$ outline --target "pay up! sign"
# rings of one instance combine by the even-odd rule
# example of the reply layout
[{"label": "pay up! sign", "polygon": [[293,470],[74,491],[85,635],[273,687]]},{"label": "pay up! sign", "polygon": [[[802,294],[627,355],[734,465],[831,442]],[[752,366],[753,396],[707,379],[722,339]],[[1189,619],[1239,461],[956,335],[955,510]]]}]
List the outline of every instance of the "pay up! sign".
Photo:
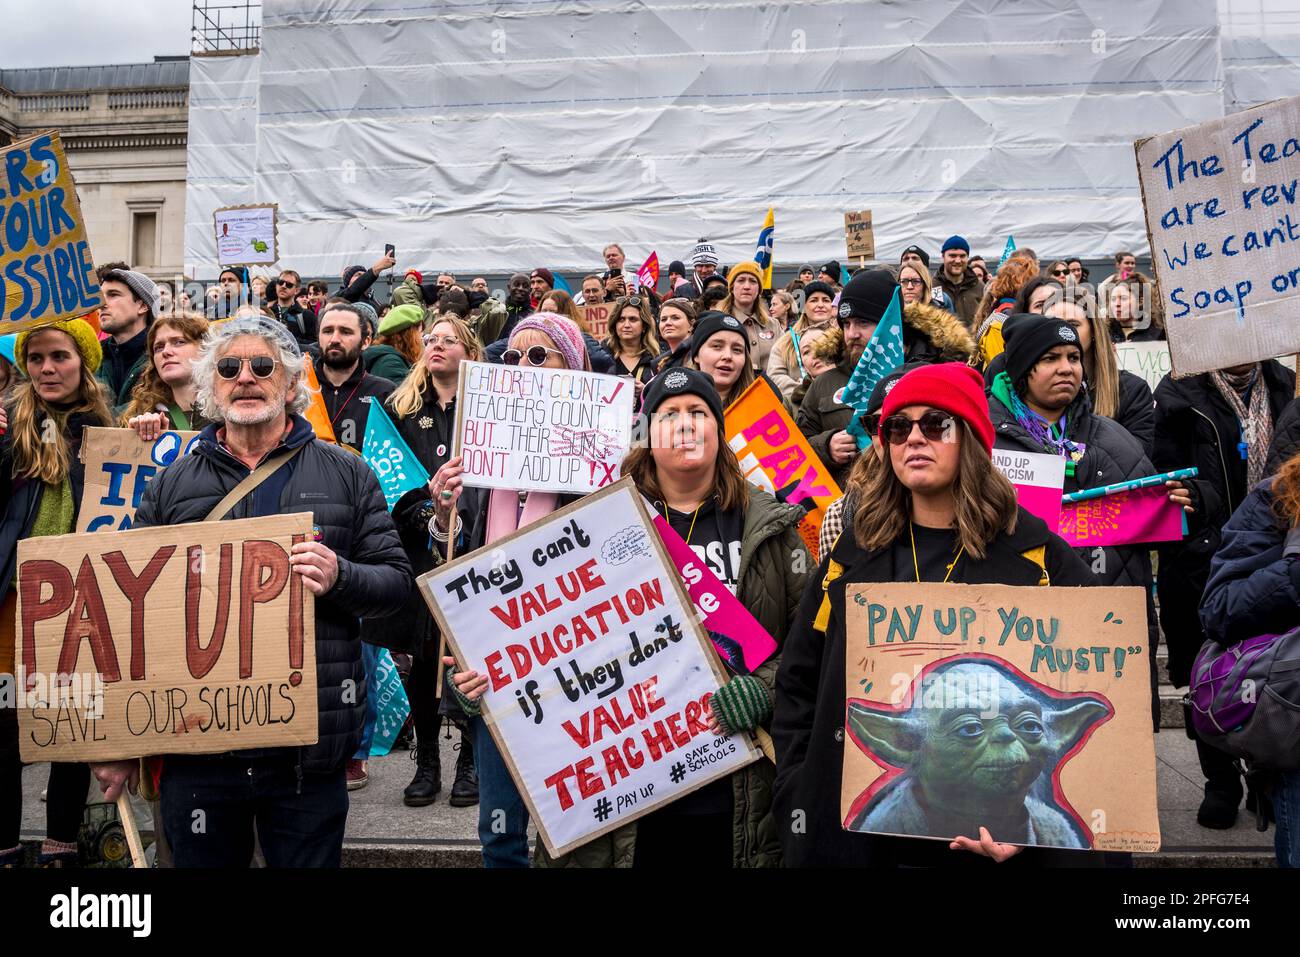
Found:
[{"label": "pay up! sign", "polygon": [[569,370],[463,361],[460,367],[457,427],[454,455],[462,455],[465,486],[584,494],[613,483],[618,478],[618,467],[630,446],[634,388],[629,381],[612,376]]},{"label": "pay up! sign", "polygon": [[716,736],[708,731],[709,700],[725,677],[629,478],[576,502],[488,547],[419,577],[418,585],[460,662],[489,678],[482,712],[549,851],[555,857],[757,760],[759,753],[744,736]]},{"label": "pay up! sign", "polygon": [[1173,371],[1180,377],[1289,354],[1300,350],[1300,324],[1293,319],[1300,290],[1300,213],[1296,204],[1300,187],[1300,97],[1291,97],[1192,127],[1136,141],[1135,148],[1150,243],[1165,314]]},{"label": "pay up! sign", "polygon": [[170,753],[214,753],[251,747],[313,744],[317,739],[314,603],[305,592],[302,577],[289,572],[290,546],[312,538],[312,514],[294,515],[138,529],[113,535],[89,534],[24,539],[19,541],[16,624],[20,753],[24,761],[102,761]]}]

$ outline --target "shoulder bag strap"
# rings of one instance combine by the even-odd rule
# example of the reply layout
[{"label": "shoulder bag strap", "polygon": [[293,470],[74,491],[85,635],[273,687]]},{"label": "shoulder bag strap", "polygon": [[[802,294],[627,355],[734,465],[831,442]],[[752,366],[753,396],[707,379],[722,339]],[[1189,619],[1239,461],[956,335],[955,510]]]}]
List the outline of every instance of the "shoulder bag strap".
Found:
[{"label": "shoulder bag strap", "polygon": [[266,460],[232,489],[206,516],[205,521],[221,520],[236,503],[265,481],[276,471],[295,456],[307,444],[306,443]]}]

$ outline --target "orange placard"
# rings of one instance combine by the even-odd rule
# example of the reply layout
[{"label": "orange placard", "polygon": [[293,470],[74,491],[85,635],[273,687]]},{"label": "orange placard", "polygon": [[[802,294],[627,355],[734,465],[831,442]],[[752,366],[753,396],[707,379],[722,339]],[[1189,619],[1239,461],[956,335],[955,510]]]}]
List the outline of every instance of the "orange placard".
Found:
[{"label": "orange placard", "polygon": [[802,506],[807,512],[800,524],[800,533],[815,560],[819,560],[818,535],[826,509],[843,493],[791,418],[776,394],[764,380],[758,379],[726,410],[725,421],[728,443],[736,454],[746,478],[750,483],[775,495],[779,501]]},{"label": "orange placard", "polygon": [[324,441],[337,444],[337,440],[328,416],[320,386],[310,357],[304,355],[305,365],[305,373],[310,393],[310,400],[308,406],[303,414],[311,425],[317,437]]}]

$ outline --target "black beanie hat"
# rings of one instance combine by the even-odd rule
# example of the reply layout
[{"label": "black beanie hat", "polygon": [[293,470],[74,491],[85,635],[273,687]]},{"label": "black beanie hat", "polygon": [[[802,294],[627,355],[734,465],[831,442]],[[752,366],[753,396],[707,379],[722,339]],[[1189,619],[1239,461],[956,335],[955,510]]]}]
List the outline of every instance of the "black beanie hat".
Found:
[{"label": "black beanie hat", "polygon": [[819,272],[831,276],[834,282],[838,283],[842,273],[840,262],[832,260],[821,266]]},{"label": "black beanie hat", "polygon": [[749,337],[741,322],[728,314],[715,310],[707,310],[699,316],[691,336],[691,360],[695,359],[698,353],[708,339],[719,332],[730,332],[742,338],[747,358],[751,347]]},{"label": "black beanie hat", "polygon": [[910,245],[900,255],[900,261],[910,253],[916,254],[927,268],[930,264],[930,257],[923,249],[915,245]]},{"label": "black beanie hat", "polygon": [[724,414],[720,397],[710,377],[701,371],[688,368],[670,368],[651,379],[644,389],[641,413],[649,418],[667,398],[688,394],[696,395],[706,403],[717,421],[720,436],[724,435]]},{"label": "black beanie hat", "polygon": [[838,318],[841,328],[849,317],[862,322],[880,322],[898,286],[894,275],[887,269],[875,268],[860,271],[851,278],[840,293]]},{"label": "black beanie hat", "polygon": [[1005,340],[1005,371],[1014,385],[1027,375],[1042,356],[1051,349],[1064,345],[1074,346],[1082,351],[1078,333],[1068,322],[1048,317],[1026,314],[1020,314],[1004,319],[1003,329]]},{"label": "black beanie hat", "polygon": [[836,291],[834,287],[822,280],[815,280],[806,284],[801,289],[804,294],[805,300],[815,293],[821,293],[832,299],[835,299]]}]

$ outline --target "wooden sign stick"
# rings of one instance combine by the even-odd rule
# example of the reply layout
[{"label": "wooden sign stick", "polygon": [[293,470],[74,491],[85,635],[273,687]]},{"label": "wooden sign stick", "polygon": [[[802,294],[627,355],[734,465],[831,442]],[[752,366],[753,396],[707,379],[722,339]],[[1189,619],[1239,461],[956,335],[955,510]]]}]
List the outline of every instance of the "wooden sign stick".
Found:
[{"label": "wooden sign stick", "polygon": [[145,857],[142,843],[131,806],[127,790],[125,784],[116,801],[119,818],[122,824],[130,851],[134,868],[147,869],[148,865]]}]

